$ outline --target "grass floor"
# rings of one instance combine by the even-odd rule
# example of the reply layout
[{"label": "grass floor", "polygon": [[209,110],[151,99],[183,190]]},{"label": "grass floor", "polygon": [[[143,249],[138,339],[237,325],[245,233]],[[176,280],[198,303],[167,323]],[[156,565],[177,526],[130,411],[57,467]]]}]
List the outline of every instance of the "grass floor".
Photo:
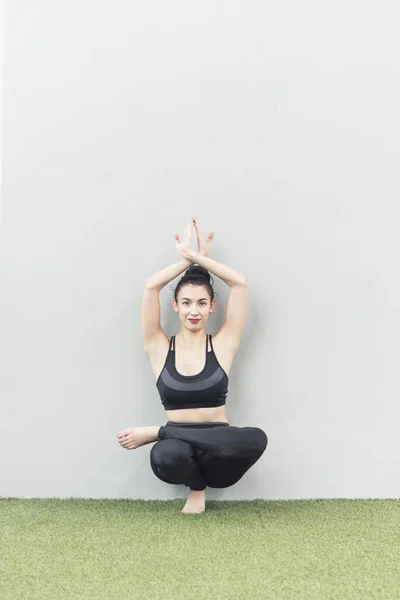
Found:
[{"label": "grass floor", "polygon": [[0,499],[0,600],[37,599],[143,600],[240,599],[249,600],[400,599],[400,500],[349,500],[209,502],[203,515],[183,515],[179,512],[185,501],[75,500],[43,499],[32,500]]}]

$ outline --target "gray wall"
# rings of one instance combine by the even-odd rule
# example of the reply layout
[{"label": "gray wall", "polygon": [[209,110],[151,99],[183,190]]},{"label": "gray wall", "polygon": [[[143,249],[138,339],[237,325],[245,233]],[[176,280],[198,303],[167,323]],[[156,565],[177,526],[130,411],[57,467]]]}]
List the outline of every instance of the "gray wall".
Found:
[{"label": "gray wall", "polygon": [[[400,299],[399,269],[400,43],[398,34],[399,4],[383,0],[250,2],[81,1],[9,0],[6,7],[1,254],[0,483],[2,496],[169,498],[186,493],[184,488],[168,486],[155,478],[149,467],[149,446],[130,452],[120,449],[115,437],[119,428],[165,422],[148,360],[141,346],[140,305],[144,277],[177,260],[173,237],[194,213],[206,233],[216,231],[212,256],[248,275],[250,300],[247,326],[231,374],[228,417],[233,425],[261,425],[269,435],[269,449],[235,488],[209,492],[209,498],[400,497],[399,399]],[[162,293],[162,324],[170,335],[178,325],[170,305],[172,294],[170,285]],[[221,325],[228,288],[218,281],[219,309],[209,324],[212,334]]]}]

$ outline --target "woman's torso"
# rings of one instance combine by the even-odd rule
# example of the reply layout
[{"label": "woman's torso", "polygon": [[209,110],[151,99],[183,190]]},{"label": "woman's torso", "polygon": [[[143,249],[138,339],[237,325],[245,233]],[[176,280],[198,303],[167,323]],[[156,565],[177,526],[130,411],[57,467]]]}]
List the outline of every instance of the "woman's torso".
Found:
[{"label": "woman's torso", "polygon": [[[225,404],[223,406],[166,410],[166,416],[169,421],[180,422],[213,422],[217,421],[228,422],[225,409]],[[190,350],[180,346],[175,339],[175,350],[174,363],[177,373],[184,377],[192,377],[200,374],[205,367],[205,363],[206,359],[203,347],[199,347],[196,351]],[[218,335],[212,338],[212,348],[208,346],[208,353],[214,352],[215,358],[228,377],[231,368],[234,356],[234,351],[227,343],[220,339]],[[156,381],[158,381],[166,363],[167,358],[170,346],[170,339],[166,336],[162,336],[156,346],[149,355],[151,365]]]}]

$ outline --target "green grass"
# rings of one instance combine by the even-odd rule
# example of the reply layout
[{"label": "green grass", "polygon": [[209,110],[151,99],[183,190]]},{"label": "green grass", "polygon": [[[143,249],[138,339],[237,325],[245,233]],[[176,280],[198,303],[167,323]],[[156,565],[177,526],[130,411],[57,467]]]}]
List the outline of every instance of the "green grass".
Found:
[{"label": "green grass", "polygon": [[241,599],[248,600],[400,599],[400,500],[350,500],[209,502],[203,515],[181,515],[182,500],[167,501],[0,499],[0,600],[36,599],[141,600]]}]

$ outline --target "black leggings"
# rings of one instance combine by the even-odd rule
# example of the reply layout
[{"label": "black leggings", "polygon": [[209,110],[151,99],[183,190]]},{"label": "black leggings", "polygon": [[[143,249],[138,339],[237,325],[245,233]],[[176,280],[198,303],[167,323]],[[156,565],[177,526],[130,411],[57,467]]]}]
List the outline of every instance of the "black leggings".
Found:
[{"label": "black leggings", "polygon": [[168,422],[166,426],[161,427],[159,433],[159,440],[152,448],[150,456],[152,470],[158,478],[167,483],[187,485],[191,490],[204,490],[207,486],[215,488],[226,488],[236,483],[261,456],[266,448],[268,442],[267,437],[263,430],[253,427],[236,427],[224,422],[198,423],[182,423]]}]

